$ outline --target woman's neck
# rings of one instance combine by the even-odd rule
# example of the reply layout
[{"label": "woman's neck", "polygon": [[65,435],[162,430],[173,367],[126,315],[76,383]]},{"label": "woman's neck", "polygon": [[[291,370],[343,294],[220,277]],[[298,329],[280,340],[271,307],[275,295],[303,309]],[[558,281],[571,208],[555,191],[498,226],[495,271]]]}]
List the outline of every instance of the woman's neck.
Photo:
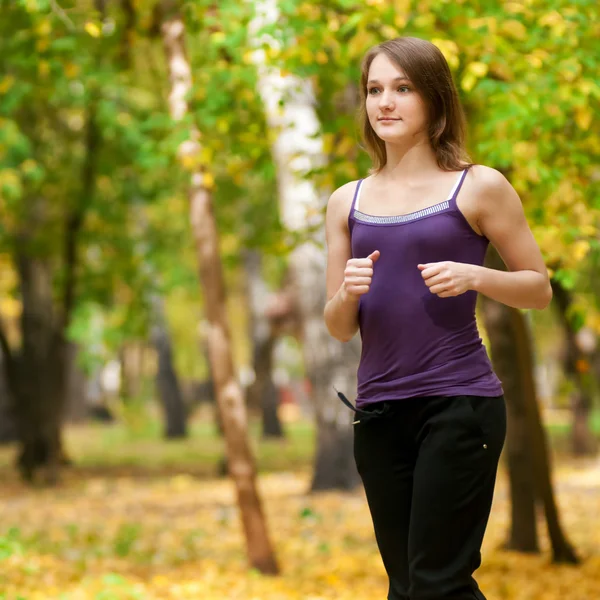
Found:
[{"label": "woman's neck", "polygon": [[427,139],[416,144],[408,145],[394,144],[386,143],[387,163],[380,172],[379,175],[386,179],[403,180],[420,179],[440,170],[439,168],[435,154]]}]

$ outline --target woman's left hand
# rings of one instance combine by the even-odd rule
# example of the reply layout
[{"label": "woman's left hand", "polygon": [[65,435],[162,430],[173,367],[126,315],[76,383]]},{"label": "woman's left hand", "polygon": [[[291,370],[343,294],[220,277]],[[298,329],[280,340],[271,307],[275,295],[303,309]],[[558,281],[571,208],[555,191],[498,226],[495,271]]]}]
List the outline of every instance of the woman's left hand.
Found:
[{"label": "woman's left hand", "polygon": [[432,294],[435,294],[442,298],[457,296],[464,293],[469,290],[474,288],[474,278],[477,265],[447,261],[433,263],[419,264],[418,267],[425,282]]}]

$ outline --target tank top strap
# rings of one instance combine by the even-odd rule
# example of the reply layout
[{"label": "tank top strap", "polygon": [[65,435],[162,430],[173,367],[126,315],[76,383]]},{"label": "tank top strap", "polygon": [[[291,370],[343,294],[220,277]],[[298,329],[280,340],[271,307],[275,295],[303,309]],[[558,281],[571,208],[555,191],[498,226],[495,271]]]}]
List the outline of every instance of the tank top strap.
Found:
[{"label": "tank top strap", "polygon": [[458,177],[455,185],[450,194],[448,199],[450,206],[456,208],[456,199],[466,177],[469,167],[466,167]]},{"label": "tank top strap", "polygon": [[353,215],[354,211],[359,209],[359,202],[361,187],[364,180],[365,179],[360,179],[357,183],[351,207],[349,216]]}]

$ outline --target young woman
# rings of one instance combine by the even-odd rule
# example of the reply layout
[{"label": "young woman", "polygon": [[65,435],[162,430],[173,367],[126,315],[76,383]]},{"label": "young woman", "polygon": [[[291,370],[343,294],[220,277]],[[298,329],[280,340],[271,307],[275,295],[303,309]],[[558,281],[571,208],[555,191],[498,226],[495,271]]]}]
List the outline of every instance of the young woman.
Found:
[{"label": "young woman", "polygon": [[[503,175],[492,168],[470,163],[464,151],[464,117],[448,65],[440,51],[428,41],[406,37],[388,41],[370,50],[363,61],[361,83],[364,143],[374,162],[370,177],[341,186],[329,199],[326,222],[328,250],[326,324],[333,337],[348,342],[360,328],[362,351],[358,374],[357,416],[354,425],[354,455],[365,489],[379,549],[389,578],[388,600],[486,600],[471,574],[480,566],[480,549],[490,511],[499,457],[504,443],[506,422],[503,392],[478,333],[474,312],[477,292],[512,307],[544,309],[551,300],[551,290],[543,258],[526,221],[520,199]],[[509,269],[505,272],[482,267],[488,242],[497,249]]]}]

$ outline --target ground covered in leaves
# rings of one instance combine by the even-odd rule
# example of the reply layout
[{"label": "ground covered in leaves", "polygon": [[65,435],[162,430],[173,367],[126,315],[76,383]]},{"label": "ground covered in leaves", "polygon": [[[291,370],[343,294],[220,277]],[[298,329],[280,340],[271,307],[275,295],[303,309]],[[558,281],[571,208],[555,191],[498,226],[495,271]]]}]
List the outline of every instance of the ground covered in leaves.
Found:
[{"label": "ground covered in leaves", "polygon": [[[269,578],[247,569],[243,539],[230,481],[180,473],[174,468],[148,474],[137,471],[92,473],[75,469],[67,474],[62,485],[55,489],[26,489],[4,466],[0,494],[0,600],[234,600],[351,600],[384,600],[387,591],[386,578],[377,553],[363,492],[308,495],[309,469],[263,473],[260,477],[260,487],[282,575]],[[600,460],[560,465],[554,473],[564,527],[583,560],[579,567],[550,565],[546,536],[542,535],[543,555],[527,556],[499,550],[508,526],[509,511],[505,473],[500,476],[492,517],[484,547],[484,562],[476,577],[489,600],[598,600],[600,596]]]}]

